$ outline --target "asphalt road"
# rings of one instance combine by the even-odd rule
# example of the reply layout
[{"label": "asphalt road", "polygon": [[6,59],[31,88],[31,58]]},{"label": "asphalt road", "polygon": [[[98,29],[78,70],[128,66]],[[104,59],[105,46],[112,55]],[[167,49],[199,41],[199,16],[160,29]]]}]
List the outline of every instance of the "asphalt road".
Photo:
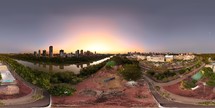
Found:
[{"label": "asphalt road", "polygon": [[44,92],[44,94],[43,92],[44,98],[32,103],[17,105],[13,105],[1,107],[2,108],[40,108],[48,106],[50,101],[50,96],[48,92]]},{"label": "asphalt road", "polygon": [[[168,100],[160,95],[161,94],[157,94],[159,93],[157,92],[152,84],[154,82],[149,81],[146,77],[148,77],[144,75],[144,78],[147,83],[148,83],[149,87],[150,90],[152,94],[157,101],[162,107],[169,108],[198,108],[196,107],[201,108],[215,108],[214,106],[204,106],[200,105],[186,104],[172,101]],[[192,72],[193,75],[199,68],[198,69]],[[190,75],[190,74],[186,75],[183,77],[186,77]],[[178,82],[177,78],[176,81],[172,81],[175,82],[173,83]],[[180,80],[184,78],[179,78]],[[203,65],[204,67],[204,64]]]},{"label": "asphalt road", "polygon": [[214,108],[214,106],[212,107],[197,105],[185,104],[172,101],[168,100],[165,98],[159,95],[151,83],[146,79],[145,78],[145,82],[146,80],[149,86],[149,88],[154,97],[157,101],[159,103],[160,103],[161,106],[166,107],[171,107],[171,108],[173,107],[178,108],[176,107],[191,108],[197,108],[195,107],[202,108]]},{"label": "asphalt road", "polygon": [[[31,103],[22,104],[18,104],[16,103],[15,105],[11,105],[5,106],[7,105],[3,106],[0,106],[2,108],[33,108],[31,107],[39,108],[48,106],[51,100],[50,95],[48,92],[43,90],[43,96],[45,96],[41,99]],[[31,90],[34,90],[41,89],[36,86],[26,81],[19,76],[15,71],[11,70],[10,69],[8,65],[8,68],[16,79],[18,79],[31,88],[33,89]]]}]

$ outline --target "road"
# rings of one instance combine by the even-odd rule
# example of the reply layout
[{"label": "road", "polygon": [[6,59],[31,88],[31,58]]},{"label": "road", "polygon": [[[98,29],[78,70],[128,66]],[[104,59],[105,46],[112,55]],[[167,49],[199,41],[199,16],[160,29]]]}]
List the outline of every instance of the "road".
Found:
[{"label": "road", "polygon": [[44,94],[43,92],[44,98],[32,103],[23,104],[15,105],[4,106],[2,107],[1,105],[1,108],[40,108],[48,106],[51,98],[50,97],[49,93],[48,92],[44,92]]},{"label": "road", "polygon": [[[200,67],[194,70],[193,71],[186,74],[174,80],[168,82],[162,83],[156,82],[152,80],[150,81],[153,82],[154,85],[159,86],[166,86],[175,84],[181,81],[194,74],[200,71],[205,65],[204,62]],[[145,70],[145,68],[141,66],[140,67]]]},{"label": "road", "polygon": [[[26,81],[22,78],[14,71],[10,69],[8,65],[7,66],[8,68],[15,78],[23,82],[24,84],[32,89],[33,93],[23,97],[15,99],[11,99],[10,101],[10,99],[5,102],[10,103],[11,103],[10,105],[0,106],[3,108],[27,108],[38,107],[42,108],[40,107],[45,107],[49,105],[51,100],[50,95],[47,91],[43,90],[36,86]],[[40,94],[44,96],[43,98],[36,101],[35,102],[32,98],[32,96],[36,94]]]},{"label": "road", "polygon": [[194,74],[202,68],[205,64],[203,64],[200,68],[196,69],[188,74],[187,74],[182,77],[175,80],[171,81],[168,83],[167,84],[154,82],[154,81],[149,78],[145,75],[143,75],[143,77],[148,84],[149,86],[149,88],[154,97],[159,104],[163,107],[169,108],[172,107],[170,108],[174,107],[177,108],[175,107],[191,108],[197,108],[195,107],[202,108],[214,108],[214,106],[204,106],[200,105],[186,104],[172,101],[167,99],[163,97],[156,91],[155,86],[155,85],[157,86],[158,85],[160,86],[173,84],[178,83],[176,82],[181,81],[191,75]]}]

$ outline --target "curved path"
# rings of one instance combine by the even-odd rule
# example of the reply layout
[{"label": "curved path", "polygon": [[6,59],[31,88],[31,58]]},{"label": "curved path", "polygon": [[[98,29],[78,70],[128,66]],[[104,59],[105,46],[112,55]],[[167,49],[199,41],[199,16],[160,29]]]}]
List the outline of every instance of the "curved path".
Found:
[{"label": "curved path", "polygon": [[[25,96],[13,99],[1,100],[0,100],[4,105],[0,107],[9,108],[21,108],[38,107],[45,107],[49,105],[51,100],[50,96],[48,92],[43,90],[36,86],[26,81],[19,76],[16,72],[11,70],[8,68],[15,78],[16,79],[17,79],[23,82],[23,84],[24,84],[28,87],[32,89],[32,92],[29,94]],[[42,99],[38,99],[32,98],[34,96],[43,96],[43,98]],[[9,67],[8,65],[7,67]]]},{"label": "curved path", "polygon": [[[211,100],[198,99],[186,97],[180,96],[172,93],[162,88],[164,87],[161,86],[166,86],[178,83],[179,82],[196,73],[202,68],[206,65],[204,64],[203,63],[200,67],[187,74],[186,74],[179,78],[166,83],[159,83],[154,81],[145,75],[143,75],[143,78],[148,82],[149,86],[150,89],[154,97],[162,107],[190,107],[188,108],[195,107],[199,107],[204,108],[202,107],[211,108],[209,107],[214,108],[214,106],[205,106],[199,105],[196,103],[201,102],[210,102]],[[168,94],[169,96],[165,98],[162,96],[160,95],[163,93]],[[160,90],[158,92],[155,88],[155,86],[160,86]]]},{"label": "curved path", "polygon": [[175,84],[181,81],[194,74],[200,71],[205,65],[206,64],[202,64],[200,67],[194,70],[193,71],[183,75],[180,77],[174,80],[164,83],[154,82],[156,81],[150,79],[149,78],[150,82],[153,82],[154,85],[159,86],[166,86]]}]

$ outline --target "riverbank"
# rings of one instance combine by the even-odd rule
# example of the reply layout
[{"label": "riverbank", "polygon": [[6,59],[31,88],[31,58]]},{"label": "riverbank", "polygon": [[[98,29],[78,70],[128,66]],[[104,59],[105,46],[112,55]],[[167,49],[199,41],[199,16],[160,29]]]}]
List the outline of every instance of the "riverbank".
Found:
[{"label": "riverbank", "polygon": [[66,65],[68,64],[55,65],[43,63],[42,64],[40,63],[34,63],[26,61],[19,60],[15,60],[19,63],[27,67],[29,67],[36,70],[47,72],[73,72],[75,74],[80,74],[80,71],[81,69],[89,66],[98,64],[103,62],[113,57],[111,55],[110,57],[106,57],[102,59],[97,60],[92,62],[88,62],[87,64],[80,64],[82,65],[76,64],[72,64]]},{"label": "riverbank", "polygon": [[45,57],[37,57],[31,54],[15,54],[13,55],[5,55],[3,56],[7,56],[14,59],[22,60],[34,63],[39,63],[44,64],[44,63],[48,65],[61,65],[78,64],[85,64],[90,63],[94,61],[95,61],[108,57],[112,56],[112,54],[103,54],[88,56],[83,56],[75,57],[77,56],[69,57],[51,57],[53,58]]}]

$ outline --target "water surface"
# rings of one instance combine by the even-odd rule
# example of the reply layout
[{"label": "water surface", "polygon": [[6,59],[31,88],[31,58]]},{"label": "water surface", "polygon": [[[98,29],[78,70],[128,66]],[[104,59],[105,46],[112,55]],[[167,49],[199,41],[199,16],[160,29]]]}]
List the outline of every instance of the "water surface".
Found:
[{"label": "water surface", "polygon": [[58,65],[52,64],[38,63],[34,63],[26,61],[20,60],[15,60],[19,63],[27,67],[31,67],[30,68],[42,71],[49,72],[63,72],[68,71],[76,73],[74,74],[78,74],[80,73],[80,69],[81,69],[88,66],[93,65],[95,65],[103,62],[104,61],[105,61],[111,58],[113,56],[111,56],[100,60],[83,64],[68,64],[70,65],[66,64]]}]

